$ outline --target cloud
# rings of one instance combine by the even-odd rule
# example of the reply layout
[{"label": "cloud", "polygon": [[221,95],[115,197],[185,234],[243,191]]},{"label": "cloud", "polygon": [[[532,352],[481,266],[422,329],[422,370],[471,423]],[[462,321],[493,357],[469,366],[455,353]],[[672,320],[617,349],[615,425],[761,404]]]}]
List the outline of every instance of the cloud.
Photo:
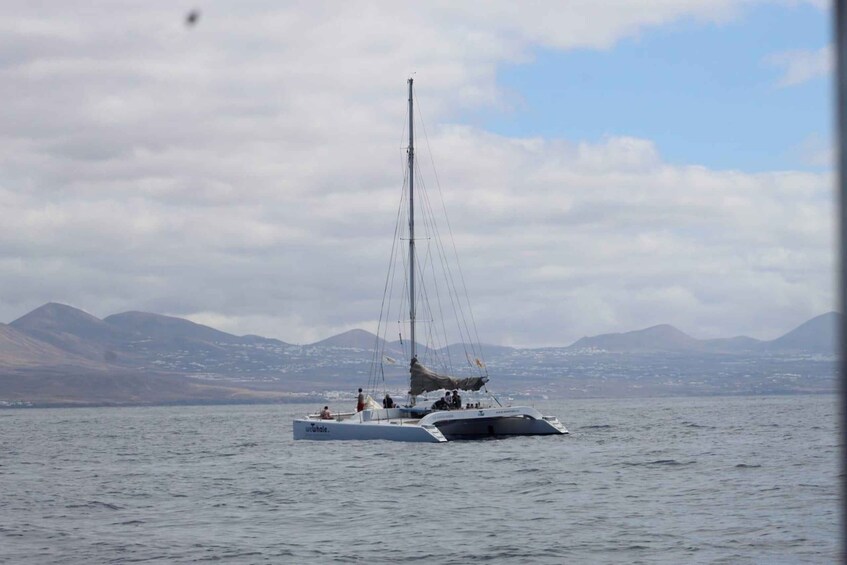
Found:
[{"label": "cloud", "polygon": [[798,3],[805,3],[813,6],[818,9],[822,11],[826,11],[832,8],[832,3],[828,0],[802,0]]},{"label": "cloud", "polygon": [[801,161],[808,166],[813,167],[824,167],[832,169],[836,162],[836,148],[832,141],[825,139],[818,135],[813,134],[808,136],[797,146],[796,151]]},{"label": "cloud", "polygon": [[829,45],[816,50],[791,50],[773,54],[766,58],[766,62],[770,65],[781,69],[783,73],[777,84],[781,87],[787,87],[796,86],[817,78],[831,75],[834,68],[835,61],[833,45]]},{"label": "cloud", "polygon": [[669,322],[692,333],[776,333],[832,307],[833,230],[830,173],[750,173],[668,164],[651,140],[613,135],[598,141],[502,137],[460,123],[465,109],[503,103],[496,79],[499,65],[527,60],[535,49],[609,48],[622,39],[685,18],[712,22],[734,17],[741,4],[727,1],[680,2],[649,0],[610,5],[597,2],[514,6],[510,3],[303,3],[286,10],[275,3],[207,3],[197,26],[185,28],[183,11],[141,2],[96,5],[85,18],[71,2],[38,13],[27,3],[4,2],[0,27],[0,222],[0,319],[8,321],[49,300],[64,301],[101,316],[126,310],[144,310],[189,317],[237,333],[255,333],[303,344],[355,326],[375,329],[402,180],[406,76],[416,70],[419,102],[484,341],[517,344],[566,344],[583,335]]},{"label": "cloud", "polygon": [[[487,272],[481,285],[488,294],[487,302],[504,306],[498,324],[510,328],[515,343],[522,343],[521,336],[547,331],[550,343],[603,331],[637,328],[667,321],[690,331],[735,328],[773,337],[788,326],[770,329],[759,322],[777,317],[767,304],[794,311],[798,322],[803,320],[800,310],[823,311],[831,308],[834,234],[831,174],[791,172],[752,174],[664,164],[648,141],[614,137],[595,145],[548,141],[522,142],[464,129],[459,137],[454,132],[435,146],[448,145],[447,155],[465,156],[482,146],[481,157],[461,162],[447,157],[448,175],[480,187],[451,203],[459,212],[464,230],[487,235],[464,244],[471,250],[471,272]],[[754,296],[769,295],[764,302]],[[463,173],[452,169],[474,168]]]}]

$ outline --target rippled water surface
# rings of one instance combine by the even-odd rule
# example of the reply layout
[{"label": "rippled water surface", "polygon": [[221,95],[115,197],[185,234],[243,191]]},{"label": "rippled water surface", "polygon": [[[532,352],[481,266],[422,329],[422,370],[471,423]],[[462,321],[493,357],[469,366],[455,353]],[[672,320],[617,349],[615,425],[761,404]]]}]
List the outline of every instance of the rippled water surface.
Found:
[{"label": "rippled water surface", "polygon": [[120,563],[142,561],[177,563],[220,561],[228,563],[397,562],[446,563],[656,563],[713,562],[736,563],[829,563],[837,560],[838,530],[836,400],[833,396],[810,397],[555,401],[538,407],[559,417],[572,432],[571,436],[516,438],[440,444],[407,444],[391,442],[293,442],[290,419],[314,406],[245,406],[0,410],[0,560],[12,563]]}]

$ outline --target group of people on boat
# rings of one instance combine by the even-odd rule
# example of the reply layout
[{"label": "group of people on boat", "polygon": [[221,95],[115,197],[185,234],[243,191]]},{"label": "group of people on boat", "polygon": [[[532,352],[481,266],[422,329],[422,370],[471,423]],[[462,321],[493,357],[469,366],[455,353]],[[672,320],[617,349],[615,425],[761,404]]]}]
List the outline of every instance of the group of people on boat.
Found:
[{"label": "group of people on boat", "polygon": [[451,395],[450,391],[446,391],[444,397],[435,402],[432,407],[433,410],[453,410],[462,408],[462,401],[461,397],[458,393],[458,390],[453,390]]},{"label": "group of people on boat", "polygon": [[[364,410],[366,405],[366,397],[361,388],[358,389],[357,404],[356,411],[360,412]],[[388,393],[386,393],[383,402],[383,408],[393,408],[397,405],[395,403]]]},{"label": "group of people on boat", "polygon": [[[361,388],[358,389],[356,412],[360,412],[364,410],[366,406],[366,396]],[[328,406],[324,406],[319,415],[321,419],[328,420],[336,418],[331,412]],[[395,403],[388,393],[386,393],[383,403],[383,408],[391,408],[395,407]]]},{"label": "group of people on boat", "polygon": [[[453,390],[451,394],[449,390],[445,392],[444,397],[437,400],[432,406],[432,410],[453,410],[462,408],[462,400],[457,390]],[[356,412],[360,412],[364,410],[366,405],[366,397],[361,388],[358,389]],[[335,417],[331,412],[328,406],[324,406],[320,413],[320,418],[326,420],[334,419]],[[395,408],[396,404],[390,395],[386,393],[382,403],[384,408]]]}]

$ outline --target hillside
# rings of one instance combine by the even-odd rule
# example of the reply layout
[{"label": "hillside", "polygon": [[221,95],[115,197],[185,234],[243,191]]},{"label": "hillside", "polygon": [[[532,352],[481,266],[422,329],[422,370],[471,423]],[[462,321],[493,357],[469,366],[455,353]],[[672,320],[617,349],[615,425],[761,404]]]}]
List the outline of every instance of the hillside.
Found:
[{"label": "hillside", "polygon": [[332,347],[373,350],[376,343],[384,344],[384,340],[369,332],[359,329],[353,329],[317,342],[309,345],[312,347]]},{"label": "hillside", "polygon": [[179,318],[143,312],[131,311],[105,317],[103,322],[106,326],[120,332],[125,335],[157,341],[180,340],[214,343],[241,343],[244,339],[209,327]]},{"label": "hillside", "polygon": [[834,354],[837,348],[838,327],[841,315],[835,312],[830,312],[811,319],[781,337],[764,344],[765,348],[769,351],[796,352],[810,352],[828,355]]},{"label": "hillside", "polygon": [[[0,328],[0,403],[21,401],[44,403],[86,403],[227,402],[239,399],[278,399],[330,390],[352,391],[373,381],[372,349],[377,337],[363,330],[352,330],[309,345],[297,346],[255,335],[237,336],[180,318],[144,312],[126,312],[101,319],[72,307],[51,302]],[[498,389],[581,396],[633,394],[749,394],[829,391],[833,388],[835,334],[840,314],[830,313],[812,319],[772,341],[762,342],[745,336],[701,341],[669,325],[582,338],[571,346],[528,349],[482,346],[486,367]],[[459,343],[439,350],[418,346],[420,361],[433,367],[443,361],[442,370],[460,376],[475,369],[472,350]],[[400,342],[387,345],[386,353],[397,361],[381,368],[378,380],[391,390],[402,391],[408,384],[408,365]]]},{"label": "hillside", "polygon": [[669,325],[663,324],[640,330],[623,333],[614,333],[582,338],[569,347],[576,349],[589,348],[611,351],[649,352],[666,351],[683,351],[698,350],[702,348],[702,343],[698,340]]},{"label": "hillside", "polygon": [[116,355],[115,350],[120,348],[120,344],[128,337],[118,329],[83,311],[63,304],[48,303],[8,324],[16,330],[32,338],[51,345],[60,350],[92,361],[111,362]]},{"label": "hillside", "polygon": [[17,330],[10,325],[0,324],[0,366],[11,367],[31,367],[76,364],[86,367],[97,366],[85,359],[62,350],[45,341],[34,338],[21,331]]},{"label": "hillside", "polygon": [[623,333],[612,333],[582,338],[568,348],[573,349],[583,349],[590,348],[613,352],[644,353],[649,352],[731,353],[762,353],[795,354],[799,353],[829,355],[835,355],[837,348],[837,330],[842,315],[833,311],[811,319],[780,337],[770,341],[762,341],[745,336],[702,340],[694,338],[669,325],[660,325],[640,330]]}]

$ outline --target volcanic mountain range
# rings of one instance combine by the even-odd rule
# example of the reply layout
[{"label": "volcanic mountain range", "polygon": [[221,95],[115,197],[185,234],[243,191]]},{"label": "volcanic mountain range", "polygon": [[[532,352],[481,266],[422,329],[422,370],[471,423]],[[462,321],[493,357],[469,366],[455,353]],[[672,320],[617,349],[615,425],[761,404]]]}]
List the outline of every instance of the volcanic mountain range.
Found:
[{"label": "volcanic mountain range", "polygon": [[[253,335],[237,336],[180,318],[142,312],[126,312],[101,319],[67,305],[50,302],[8,324],[0,324],[0,401],[52,403],[134,403],[194,401],[277,400],[287,398],[292,391],[316,391],[351,387],[350,376],[363,374],[377,337],[363,330],[353,330],[303,347]],[[545,355],[556,357],[600,352],[641,355],[794,355],[835,356],[836,330],[841,315],[832,311],[812,319],[773,341],[762,341],[747,337],[704,340],[696,339],[671,326],[661,325],[636,331],[585,337],[568,347],[526,350],[484,345],[483,352],[490,365],[501,359],[529,358],[521,352],[533,352],[532,358]],[[387,349],[402,356],[402,344],[393,343]],[[461,349],[461,344],[447,349]]]}]

